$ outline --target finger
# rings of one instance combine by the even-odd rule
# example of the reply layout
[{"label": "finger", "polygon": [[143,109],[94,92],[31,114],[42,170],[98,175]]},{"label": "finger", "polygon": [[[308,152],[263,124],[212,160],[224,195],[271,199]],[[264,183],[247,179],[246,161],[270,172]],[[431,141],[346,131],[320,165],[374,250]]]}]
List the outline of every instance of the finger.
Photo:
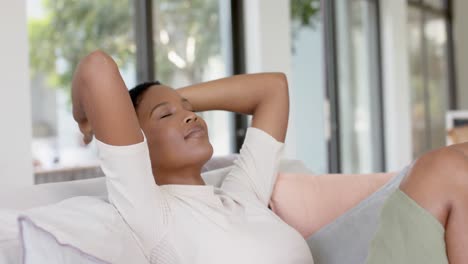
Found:
[{"label": "finger", "polygon": [[88,127],[80,127],[80,129],[81,133],[85,135],[93,133],[92,132],[92,130]]},{"label": "finger", "polygon": [[91,142],[93,138],[93,134],[91,133],[86,133],[85,135],[84,133],[83,140],[84,144],[87,145]]}]

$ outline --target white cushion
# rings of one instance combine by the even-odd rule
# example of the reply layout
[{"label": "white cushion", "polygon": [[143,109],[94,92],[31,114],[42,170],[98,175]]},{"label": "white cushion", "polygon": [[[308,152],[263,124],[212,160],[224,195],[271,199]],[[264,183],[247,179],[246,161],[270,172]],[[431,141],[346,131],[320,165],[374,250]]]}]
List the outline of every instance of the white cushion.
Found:
[{"label": "white cushion", "polygon": [[18,239],[18,231],[17,218],[20,212],[10,210],[0,209],[0,263],[21,263],[21,250],[20,243]]},{"label": "white cushion", "polygon": [[[146,258],[139,244],[127,224],[115,208],[103,199],[83,196],[65,200],[59,203],[26,211],[19,219],[21,241],[24,249],[25,263],[114,263],[118,264],[131,263],[147,263]],[[48,260],[43,262],[38,260]]]},{"label": "white cushion", "polygon": [[105,262],[83,252],[71,245],[61,244],[54,235],[43,229],[37,226],[30,220],[26,218],[21,218],[20,221],[21,235],[21,239],[24,251],[23,260],[23,264],[35,264],[39,263],[58,264],[73,264],[77,263],[88,264],[103,264]]}]

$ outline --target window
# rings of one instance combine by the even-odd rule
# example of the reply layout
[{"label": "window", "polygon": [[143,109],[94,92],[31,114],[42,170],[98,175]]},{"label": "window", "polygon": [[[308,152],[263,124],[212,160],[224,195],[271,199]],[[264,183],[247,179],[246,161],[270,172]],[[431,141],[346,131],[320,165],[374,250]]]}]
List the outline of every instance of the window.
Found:
[{"label": "window", "polygon": [[365,173],[381,171],[384,169],[383,148],[383,141],[382,94],[380,81],[378,5],[377,1],[359,0],[335,0],[337,75],[338,118],[340,150],[338,154],[341,162],[341,173]]},{"label": "window", "polygon": [[134,37],[132,20],[134,15],[131,0],[72,1],[58,0],[43,1],[39,0],[27,0],[27,8],[30,54],[33,143],[32,147],[36,177],[36,182],[44,182],[43,178],[53,171],[61,171],[68,174],[92,167],[97,165],[96,153],[94,145],[86,146],[81,145],[81,134],[72,117],[70,92],[72,76],[79,59],[97,48],[103,49],[115,59],[128,86],[135,86],[135,53],[136,47]]},{"label": "window", "polygon": [[408,30],[407,28],[409,50],[410,76],[412,121],[413,152],[414,158],[432,149],[445,146],[445,113],[450,107],[450,90],[455,88],[449,86],[451,76],[448,70],[450,61],[448,52],[450,48],[447,28],[448,19],[447,12],[442,1],[409,1],[408,20]]},{"label": "window", "polygon": [[302,142],[297,148],[298,157],[311,167],[321,172],[326,171],[336,173],[359,173],[384,171],[383,107],[380,74],[380,62],[378,4],[378,0],[339,0],[333,1],[299,0],[291,0],[292,22],[292,85],[291,96],[299,110],[291,109],[291,113],[302,117],[300,124],[294,124],[297,128],[297,137]]},{"label": "window", "polygon": [[[177,88],[205,81],[224,77],[232,75],[231,20],[230,2],[223,0],[176,0],[169,1],[154,1],[154,42],[156,78],[165,84]],[[211,111],[200,114],[208,124],[210,140],[214,149],[214,155],[226,155],[234,152],[234,114],[222,111]]]},{"label": "window", "polygon": [[[98,48],[107,52],[116,60],[127,87],[131,88],[138,83],[137,71],[155,69],[154,76],[165,84],[175,87],[179,87],[216,78],[224,77],[232,74],[231,19],[230,1],[214,0],[205,1],[173,0],[146,0],[138,3],[133,0],[85,0],[81,1],[61,0],[27,0],[30,53],[33,141],[32,147],[37,183],[98,176],[100,171],[94,169],[98,166],[95,145],[85,146],[81,145],[81,134],[72,117],[70,94],[71,79],[78,61],[88,53]],[[202,113],[210,129],[210,137],[216,156],[234,152],[234,115],[226,112]],[[149,47],[141,44],[144,37],[148,38],[154,47],[154,58],[150,59],[152,66],[142,62],[139,54]],[[141,27],[141,18],[150,13],[153,21],[148,21]],[[149,5],[136,5],[144,2]],[[145,8],[152,4],[153,8]]]}]

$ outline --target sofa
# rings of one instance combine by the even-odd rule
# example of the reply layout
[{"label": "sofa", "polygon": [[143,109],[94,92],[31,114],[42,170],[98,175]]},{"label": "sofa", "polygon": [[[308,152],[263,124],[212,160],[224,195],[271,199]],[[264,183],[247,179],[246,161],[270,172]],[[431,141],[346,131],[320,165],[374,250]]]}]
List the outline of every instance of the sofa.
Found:
[{"label": "sofa", "polygon": [[[405,173],[385,173],[361,175],[332,174],[324,175],[316,175],[300,161],[294,160],[281,160],[278,178],[270,203],[271,209],[287,223],[300,232],[306,240],[311,250],[315,263],[340,264],[344,263],[353,264],[364,263],[367,256],[368,246],[378,225],[379,212],[386,198],[398,185]],[[0,263],[20,263],[22,251],[20,241],[16,240],[17,220],[14,216],[23,210],[49,205],[72,197],[83,196],[106,197],[106,190],[104,177],[98,178],[56,183],[51,183],[13,189],[9,191],[0,193],[0,224],[3,228],[0,232]],[[213,158],[204,167],[202,175],[206,183],[216,186],[220,185],[224,177],[229,171],[235,156]]]}]

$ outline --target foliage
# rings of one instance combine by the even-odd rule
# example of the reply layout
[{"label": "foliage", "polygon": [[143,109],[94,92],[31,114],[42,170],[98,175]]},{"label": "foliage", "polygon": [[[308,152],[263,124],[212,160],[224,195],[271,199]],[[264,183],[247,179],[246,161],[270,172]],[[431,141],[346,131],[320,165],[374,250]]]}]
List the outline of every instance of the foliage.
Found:
[{"label": "foliage", "polygon": [[[132,0],[43,0],[45,16],[38,19],[30,19],[28,23],[29,30],[30,60],[33,75],[41,74],[46,76],[50,87],[69,90],[73,73],[80,59],[95,49],[102,49],[113,57],[121,69],[135,66],[136,47],[133,19],[135,15]],[[168,53],[172,51],[178,54],[187,63],[183,72],[191,82],[199,81],[202,75],[203,67],[213,55],[220,53],[218,0],[154,0],[154,32],[157,76],[164,82],[169,83],[173,75],[178,69],[168,58]],[[188,59],[187,48],[189,38],[194,39],[196,51]],[[167,43],[161,43],[159,35],[160,30],[167,31],[171,40]]]},{"label": "foliage", "polygon": [[[174,73],[178,72],[182,72],[191,83],[202,81],[202,76],[204,67],[212,56],[221,53],[220,24],[218,0],[166,0],[157,5],[154,15],[157,20],[155,32],[156,51],[155,49],[157,77],[164,83],[170,84]],[[179,55],[184,61],[186,65],[183,69],[180,69],[168,59],[168,54],[172,51]],[[168,44],[163,42],[160,35],[161,31],[167,31],[169,38]],[[196,41],[193,43],[195,50],[192,57],[188,49],[190,39]]]},{"label": "foliage", "polygon": [[291,14],[293,21],[299,21],[301,26],[310,27],[314,27],[316,20],[320,11],[320,0],[291,0]]},{"label": "foliage", "polygon": [[129,63],[129,59],[135,54],[135,47],[132,34],[133,34],[129,0],[43,0],[45,17],[38,19],[30,19],[28,23],[29,31],[30,59],[32,74],[44,74],[47,78],[51,87],[69,89],[73,73],[80,59],[97,48],[104,50],[113,56],[119,66],[124,67]]},{"label": "foliage", "polygon": [[[291,20],[292,27],[291,34],[293,39],[298,38],[300,30],[304,28],[308,28],[315,29],[316,24],[319,19],[320,11],[320,0],[290,0],[291,12]],[[293,42],[292,51],[294,54],[296,51],[294,43]]]}]

